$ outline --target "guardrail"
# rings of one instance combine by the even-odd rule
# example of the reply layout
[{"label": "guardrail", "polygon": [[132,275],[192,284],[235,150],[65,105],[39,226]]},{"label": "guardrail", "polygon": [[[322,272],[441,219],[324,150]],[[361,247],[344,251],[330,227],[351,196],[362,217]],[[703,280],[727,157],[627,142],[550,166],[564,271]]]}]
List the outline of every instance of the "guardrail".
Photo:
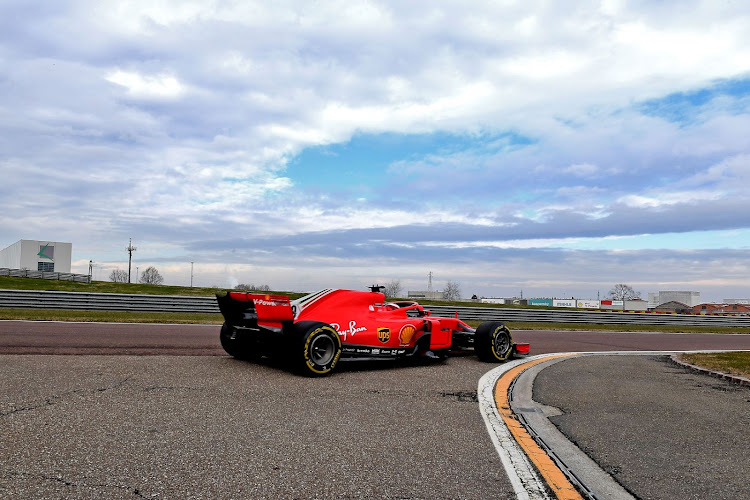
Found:
[{"label": "guardrail", "polygon": [[[453,316],[457,313],[461,319],[482,321],[495,320],[514,322],[541,322],[596,324],[636,324],[655,325],[725,327],[750,327],[750,316],[710,316],[629,312],[585,311],[554,309],[516,309],[508,308],[423,305],[434,316]],[[77,310],[92,310],[195,313],[219,313],[218,305],[214,297],[196,297],[163,295],[115,294],[75,292],[11,290],[0,290],[0,308],[23,308]]]},{"label": "guardrail", "polygon": [[169,312],[192,313],[219,313],[216,299],[211,297],[200,297],[130,294],[117,294],[51,291],[0,290],[0,308],[22,308],[76,310],[97,310],[139,312]]},{"label": "guardrail", "polygon": [[0,276],[19,277],[50,280],[73,281],[77,282],[90,283],[91,276],[71,273],[36,271],[25,269],[0,268]]}]

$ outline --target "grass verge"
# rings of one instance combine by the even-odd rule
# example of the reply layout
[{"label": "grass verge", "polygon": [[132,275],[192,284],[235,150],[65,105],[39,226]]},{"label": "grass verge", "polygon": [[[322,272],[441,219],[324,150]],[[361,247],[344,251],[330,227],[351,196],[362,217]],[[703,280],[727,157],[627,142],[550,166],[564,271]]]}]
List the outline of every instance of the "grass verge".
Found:
[{"label": "grass verge", "polygon": [[684,354],[679,357],[682,361],[711,370],[734,375],[750,378],[750,352],[728,352],[726,353],[708,353]]},{"label": "grass verge", "polygon": [[[103,281],[94,281],[90,284],[68,281],[49,280],[17,277],[0,276],[0,289],[79,292],[100,293],[167,295],[213,297],[216,293],[228,289],[211,287],[194,287],[159,285],[151,285],[135,283],[118,283]],[[287,295],[292,299],[301,297],[305,293],[269,292]]]}]

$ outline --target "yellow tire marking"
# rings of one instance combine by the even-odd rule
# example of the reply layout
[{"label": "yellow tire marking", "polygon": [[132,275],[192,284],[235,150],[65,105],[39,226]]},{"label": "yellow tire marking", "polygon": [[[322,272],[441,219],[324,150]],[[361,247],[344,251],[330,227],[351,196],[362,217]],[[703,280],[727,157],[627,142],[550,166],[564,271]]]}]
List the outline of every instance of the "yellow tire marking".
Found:
[{"label": "yellow tire marking", "polygon": [[511,409],[508,394],[511,383],[525,370],[537,364],[558,358],[571,356],[570,353],[531,361],[513,368],[504,374],[497,382],[495,388],[495,401],[499,414],[521,448],[534,465],[559,500],[582,500],[583,498],[569,481],[557,465],[537,443],[519,421]]}]

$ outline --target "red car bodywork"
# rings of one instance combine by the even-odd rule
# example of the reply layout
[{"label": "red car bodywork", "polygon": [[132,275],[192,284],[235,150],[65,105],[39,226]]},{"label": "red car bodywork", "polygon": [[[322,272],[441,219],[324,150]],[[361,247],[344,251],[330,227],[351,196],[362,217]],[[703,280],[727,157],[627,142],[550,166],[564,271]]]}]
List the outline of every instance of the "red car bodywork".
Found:
[{"label": "red car bodywork", "polygon": [[[307,325],[314,322],[331,326],[338,335],[340,342],[340,359],[365,358],[395,358],[421,354],[442,358],[449,350],[473,349],[476,330],[456,317],[433,317],[417,302],[386,302],[384,293],[334,289],[326,289],[291,302],[287,296],[237,292],[216,296],[226,321],[224,328],[230,329],[233,335],[253,344],[251,348],[278,352],[294,346],[295,325]],[[528,354],[528,344],[512,344],[512,354]]]},{"label": "red car bodywork", "polygon": [[[385,297],[383,293],[342,290],[333,290],[309,302],[301,304],[296,319],[322,321],[331,325],[338,333],[344,346],[344,354],[348,351],[347,346],[359,346],[384,350],[395,350],[394,354],[401,354],[403,350],[414,347],[424,333],[430,333],[429,350],[449,349],[452,342],[452,332],[461,329],[465,324],[457,319],[443,318],[432,318],[425,314],[422,306],[416,303],[384,303]],[[415,317],[409,317],[410,310]]]}]

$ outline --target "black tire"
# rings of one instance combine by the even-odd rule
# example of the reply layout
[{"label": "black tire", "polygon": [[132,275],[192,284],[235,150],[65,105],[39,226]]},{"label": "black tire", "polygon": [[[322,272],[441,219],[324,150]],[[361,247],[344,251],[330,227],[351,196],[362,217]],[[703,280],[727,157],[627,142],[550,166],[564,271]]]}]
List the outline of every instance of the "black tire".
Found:
[{"label": "black tire", "polygon": [[249,359],[250,355],[248,342],[240,336],[237,335],[237,331],[226,323],[224,323],[221,328],[220,337],[221,344],[224,349],[229,355],[239,359]]},{"label": "black tire", "polygon": [[480,360],[491,362],[499,362],[507,360],[513,352],[513,345],[511,331],[501,322],[484,322],[477,328],[475,336],[475,350]]},{"label": "black tire", "polygon": [[291,368],[298,373],[308,376],[323,376],[328,374],[334,369],[340,358],[342,350],[342,345],[339,335],[330,325],[320,322],[305,321],[294,324],[292,348],[290,355]]}]

